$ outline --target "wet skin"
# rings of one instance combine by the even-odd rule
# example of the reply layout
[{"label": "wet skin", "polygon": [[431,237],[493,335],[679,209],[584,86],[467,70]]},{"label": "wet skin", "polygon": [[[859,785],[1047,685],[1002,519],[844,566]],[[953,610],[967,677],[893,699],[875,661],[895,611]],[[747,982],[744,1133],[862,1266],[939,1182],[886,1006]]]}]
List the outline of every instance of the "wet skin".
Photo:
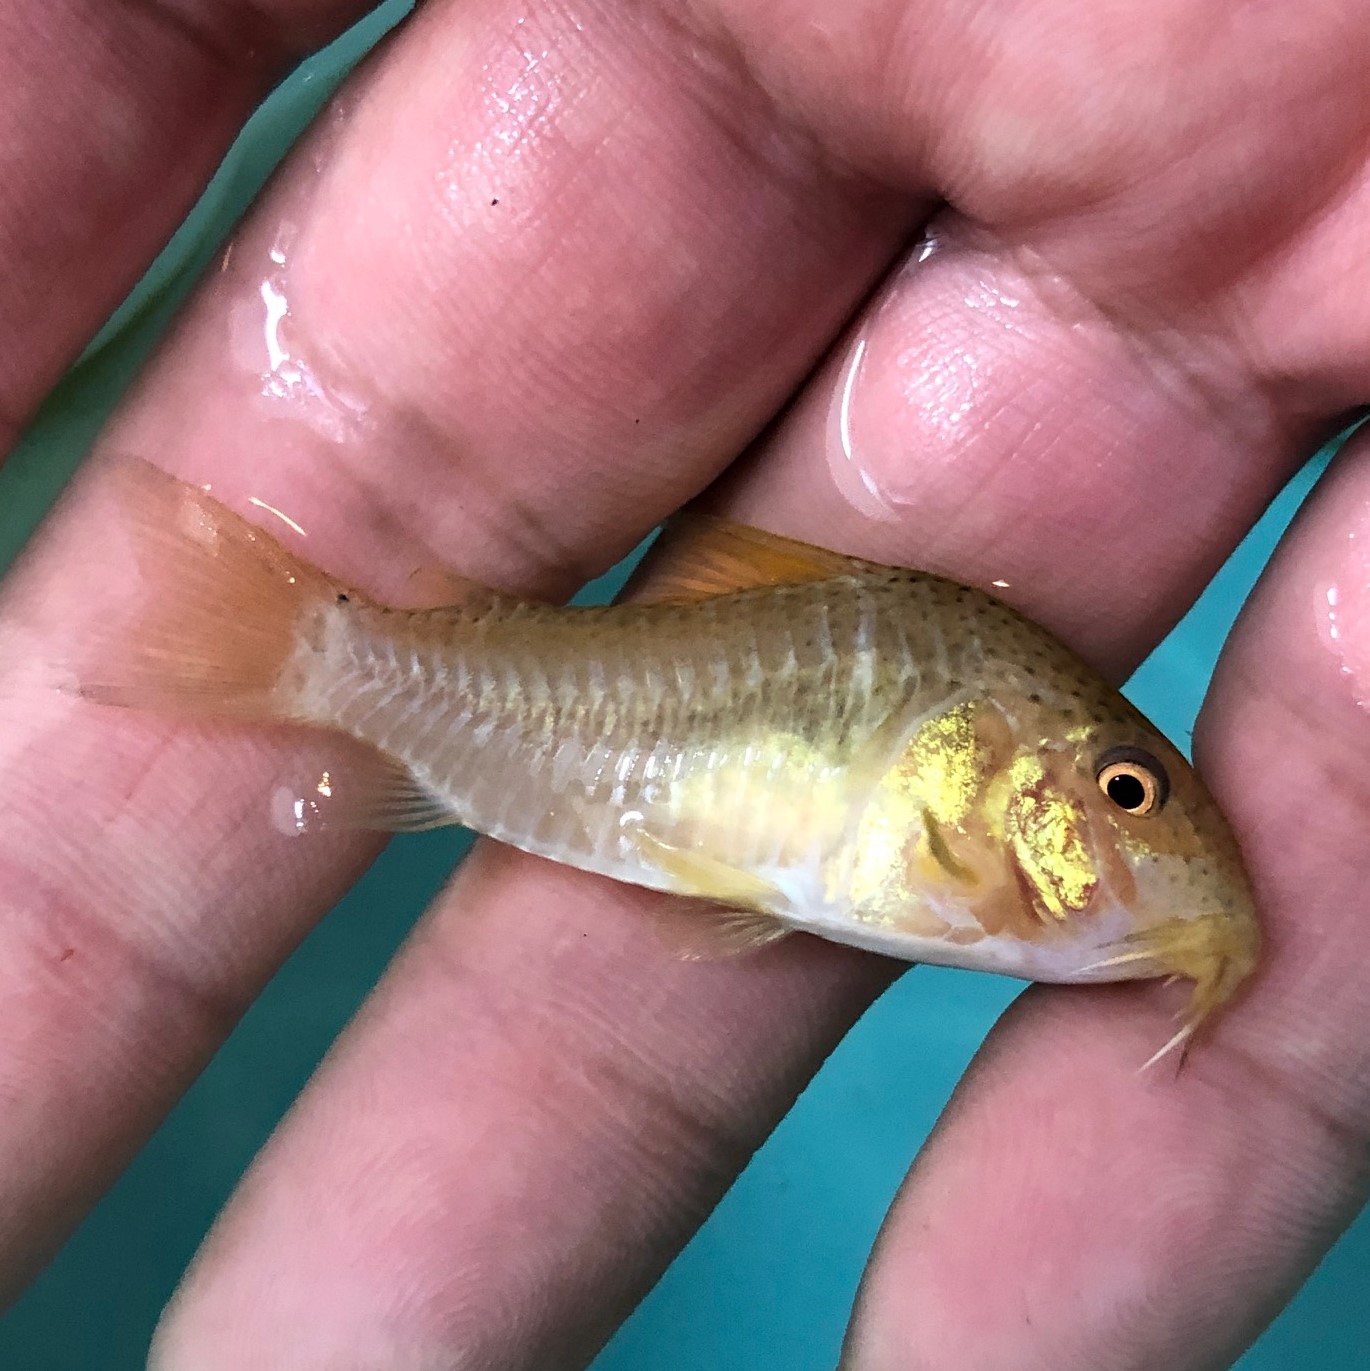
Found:
[{"label": "wet skin", "polygon": [[[961,4],[700,0],[686,6],[433,1],[358,76],[267,195],[104,440],[105,452],[132,448],[239,505],[255,495],[306,526],[314,560],[387,600],[435,561],[520,592],[566,593],[702,488],[731,516],[866,555],[990,583],[1116,679],[1173,623],[1286,475],[1365,393],[1370,337],[1365,268],[1368,19],[1351,3],[1241,9],[1215,2]],[[572,1367],[584,1362],[666,1263],[891,968],[876,958],[812,943],[776,946],[759,962],[697,967],[662,949],[634,892],[486,846],[462,867],[228,1208],[158,1336],[157,1368]],[[858,1302],[846,1356],[853,1368],[1223,1367],[1276,1310],[1362,1201],[1370,1093],[1364,942],[1370,679],[1370,472],[1354,441],[1278,555],[1225,654],[1195,745],[1203,770],[1247,849],[1269,939],[1265,970],[1178,1081],[1137,1078],[1175,1003],[1158,988],[1033,991],[992,1035],[893,1208]],[[82,633],[94,581],[110,580],[113,510],[98,458],[0,598],[0,742],[5,818],[0,828],[0,1270],[16,1288],[115,1174],[286,953],[361,870],[373,849],[346,835],[289,843],[260,800],[308,766],[309,743],[130,722],[58,691],[41,669]],[[18,0],[1,18],[0,421],[11,436],[167,234],[269,77],[356,12],[321,0],[124,5]],[[829,348],[832,356],[746,462],[733,463]],[[850,338],[840,330],[872,287],[879,301]],[[909,252],[928,219],[936,250]],[[61,98],[77,70],[89,100]]]}]

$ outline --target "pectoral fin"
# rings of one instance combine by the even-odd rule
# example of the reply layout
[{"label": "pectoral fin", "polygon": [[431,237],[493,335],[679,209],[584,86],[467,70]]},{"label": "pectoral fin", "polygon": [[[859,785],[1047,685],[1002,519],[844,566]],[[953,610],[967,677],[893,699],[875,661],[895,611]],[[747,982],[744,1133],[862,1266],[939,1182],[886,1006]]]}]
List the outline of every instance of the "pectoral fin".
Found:
[{"label": "pectoral fin", "polygon": [[665,842],[649,833],[639,831],[633,837],[642,859],[670,878],[673,892],[763,913],[781,898],[774,885],[762,878],[702,853]]}]

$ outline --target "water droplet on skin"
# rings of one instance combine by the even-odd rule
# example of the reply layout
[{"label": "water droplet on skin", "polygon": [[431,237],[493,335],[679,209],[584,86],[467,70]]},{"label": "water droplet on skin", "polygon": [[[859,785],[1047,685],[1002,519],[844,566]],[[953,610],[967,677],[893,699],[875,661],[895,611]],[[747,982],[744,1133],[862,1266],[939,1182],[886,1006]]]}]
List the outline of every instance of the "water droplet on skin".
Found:
[{"label": "water droplet on skin", "polygon": [[[214,493],[239,510],[254,491],[271,519],[253,516],[293,542],[298,531],[279,523],[315,506],[303,496],[351,450],[379,468],[417,441],[429,444],[426,456],[446,440],[430,431],[413,404],[399,403],[357,359],[366,349],[333,326],[339,287],[319,215],[328,201],[310,157],[331,155],[340,131],[317,124],[291,162],[222,251],[215,271],[188,305],[159,361],[155,403],[132,398],[112,422],[104,441],[112,448],[142,453],[187,476],[183,452],[206,447],[200,440],[209,435],[214,464],[234,472],[234,479],[215,479]],[[360,506],[364,496],[348,489],[335,502],[342,507]],[[300,521],[316,538],[322,529],[307,519]]]},{"label": "water droplet on skin", "polygon": [[[1009,386],[1010,354],[1004,347],[979,345],[980,336],[1031,342],[1023,317],[1022,297],[1005,286],[1016,286],[1016,279],[973,250],[953,252],[939,237],[930,234],[917,244],[860,321],[833,381],[826,447],[830,471],[840,492],[867,517],[890,520],[924,497],[927,477],[918,456],[926,451],[932,459],[955,453],[981,437],[997,396]],[[932,267],[943,275],[943,290],[955,290],[957,309],[930,332],[922,288],[913,289],[912,275]]]},{"label": "water droplet on skin", "polygon": [[837,487],[856,509],[870,518],[891,521],[899,517],[899,500],[893,499],[876,476],[869,459],[871,454],[862,432],[867,398],[871,348],[888,331],[891,306],[897,304],[906,278],[944,250],[944,242],[935,232],[928,231],[915,245],[861,321],[837,377],[830,408],[828,444],[829,465]]},{"label": "water droplet on skin", "polygon": [[[328,374],[336,371],[308,354],[303,331],[289,296],[290,251],[299,234],[296,224],[283,220],[270,241],[254,298],[243,294],[234,309],[239,321],[234,333],[241,342],[235,350],[258,377],[258,393],[264,401],[298,419],[331,443],[340,444],[364,436],[373,428],[368,405],[338,376]],[[243,260],[250,250],[241,243],[235,256],[234,280],[251,271],[251,263]]]},{"label": "water droplet on skin", "polygon": [[284,837],[297,838],[303,835],[308,829],[307,801],[288,786],[282,785],[273,792],[270,805],[270,817],[273,828]]},{"label": "water droplet on skin", "polygon": [[934,231],[928,230],[915,246],[909,258],[909,265],[919,265],[925,262],[941,249],[942,243]]},{"label": "water droplet on skin", "polygon": [[1314,595],[1315,617],[1320,638],[1335,658],[1341,675],[1351,682],[1355,700],[1361,707],[1370,709],[1370,539],[1361,536],[1361,530],[1353,529],[1346,535],[1349,553],[1343,552],[1342,574],[1335,580],[1325,580],[1318,585]]},{"label": "water droplet on skin", "polygon": [[334,782],[330,771],[323,771],[316,782],[302,792],[284,784],[273,792],[270,805],[270,816],[273,828],[284,837],[296,838],[324,826],[326,805],[334,793]]},{"label": "water droplet on skin", "polygon": [[280,337],[280,325],[288,313],[288,304],[284,295],[270,279],[261,282],[260,294],[266,308],[265,339],[269,360],[269,371],[273,373],[279,372],[289,359]]},{"label": "water droplet on skin", "polygon": [[281,220],[277,225],[272,244],[268,252],[270,258],[277,266],[285,266],[287,259],[287,254],[293,247],[299,235],[299,226],[291,220]]},{"label": "water droplet on skin", "polygon": [[854,399],[860,386],[869,339],[864,332],[855,341],[839,376],[830,413],[828,450],[830,469],[839,490],[856,509],[869,517],[889,521],[896,517],[896,511],[884,498],[868,472],[859,462],[852,429]]}]

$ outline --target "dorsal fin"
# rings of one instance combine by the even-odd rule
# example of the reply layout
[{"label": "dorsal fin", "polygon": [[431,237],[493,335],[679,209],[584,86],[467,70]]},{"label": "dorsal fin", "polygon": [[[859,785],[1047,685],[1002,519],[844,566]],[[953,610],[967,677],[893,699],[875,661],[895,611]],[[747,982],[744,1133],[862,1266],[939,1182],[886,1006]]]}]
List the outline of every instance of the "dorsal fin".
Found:
[{"label": "dorsal fin", "polygon": [[638,599],[650,603],[688,604],[747,589],[823,581],[845,575],[866,565],[857,559],[766,531],[708,515],[685,512],[668,521],[644,566]]}]

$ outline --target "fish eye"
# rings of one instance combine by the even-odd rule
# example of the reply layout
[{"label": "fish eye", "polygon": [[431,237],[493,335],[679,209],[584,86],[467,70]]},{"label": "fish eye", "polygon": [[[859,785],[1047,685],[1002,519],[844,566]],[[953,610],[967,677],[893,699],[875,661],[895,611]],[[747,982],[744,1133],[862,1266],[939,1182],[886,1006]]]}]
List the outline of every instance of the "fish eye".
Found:
[{"label": "fish eye", "polygon": [[1118,747],[1110,750],[1100,758],[1096,775],[1098,786],[1113,803],[1126,812],[1138,817],[1154,814],[1162,808],[1168,796],[1168,778],[1164,767],[1154,756],[1142,749],[1133,747]]}]

